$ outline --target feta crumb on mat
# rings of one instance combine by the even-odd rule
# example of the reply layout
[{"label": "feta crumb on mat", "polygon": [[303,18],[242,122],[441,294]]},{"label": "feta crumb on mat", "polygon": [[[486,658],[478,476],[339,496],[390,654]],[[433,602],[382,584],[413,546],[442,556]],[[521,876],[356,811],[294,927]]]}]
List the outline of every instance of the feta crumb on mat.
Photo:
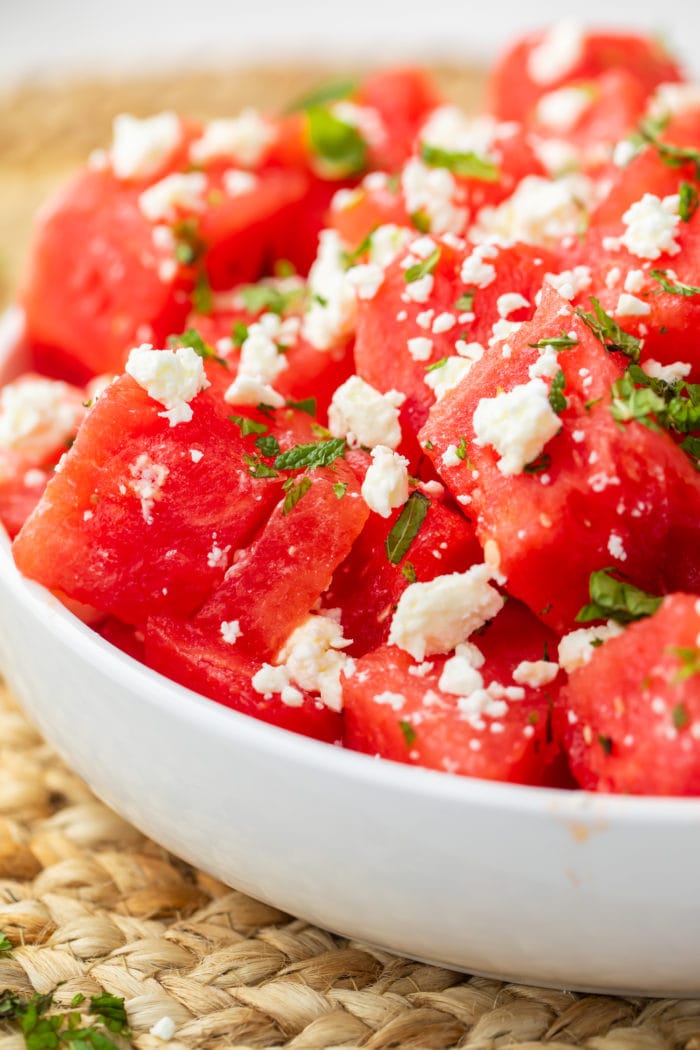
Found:
[{"label": "feta crumb on mat", "polygon": [[558,650],[558,663],[568,674],[589,662],[595,650],[596,643],[605,641],[622,633],[624,629],[614,621],[609,620],[605,626],[578,629],[568,633],[560,640]]},{"label": "feta crumb on mat", "polygon": [[394,390],[382,394],[358,376],[354,374],[334,392],[328,412],[328,428],[335,438],[345,437],[351,446],[364,446],[368,448],[383,445],[390,449],[395,449],[401,441],[401,430],[399,420],[399,408],[405,400],[405,395]]},{"label": "feta crumb on mat", "polygon": [[262,117],[256,109],[247,106],[237,117],[211,120],[206,124],[201,136],[190,145],[190,159],[197,164],[205,164],[216,157],[231,157],[238,163],[246,167],[253,167],[258,164],[269,145],[275,140],[276,132],[273,125]]},{"label": "feta crumb on mat", "polygon": [[512,475],[521,473],[526,465],[537,458],[546,444],[560,430],[561,422],[549,403],[549,388],[541,378],[533,378],[528,383],[518,385],[508,392],[500,394],[493,398],[481,398],[474,414],[473,423],[477,442],[481,445],[491,445],[499,455],[498,468],[503,475]]},{"label": "feta crumb on mat", "polygon": [[167,410],[158,414],[167,419],[171,427],[191,420],[193,411],[189,403],[196,395],[210,385],[205,373],[203,361],[191,346],[174,349],[155,350],[150,344],[143,344],[131,350],[124,370],[155,400],[161,403]]},{"label": "feta crumb on mat", "polygon": [[454,573],[437,577],[431,581],[410,584],[402,594],[392,620],[388,642],[396,645],[421,662],[427,655],[449,652],[495,615],[503,607],[503,598],[490,583],[491,571],[487,565],[475,565],[463,573]]},{"label": "feta crumb on mat", "polygon": [[178,116],[173,111],[165,111],[148,118],[140,119],[128,114],[120,114],[115,117],[113,123],[113,143],[109,154],[113,171],[117,178],[123,179],[140,178],[153,175],[182,141],[182,127]]},{"label": "feta crumb on mat", "polygon": [[176,1030],[176,1025],[174,1020],[170,1016],[165,1015],[149,1028],[149,1034],[154,1036],[166,1042],[172,1039]]},{"label": "feta crumb on mat", "polygon": [[402,506],[408,498],[409,491],[408,460],[384,445],[376,445],[371,452],[372,462],[365,476],[361,489],[362,496],[371,510],[385,518],[390,516],[392,509]]},{"label": "feta crumb on mat", "polygon": [[630,253],[640,258],[655,260],[662,254],[676,255],[681,249],[674,237],[680,222],[679,207],[680,199],[678,193],[661,199],[652,193],[645,193],[642,198],[634,202],[621,217],[626,228],[625,232],[620,238],[620,243],[626,247]]},{"label": "feta crumb on mat", "polygon": [[142,192],[138,199],[139,207],[143,215],[152,222],[171,221],[176,219],[179,211],[186,212],[202,212],[205,206],[204,197],[207,187],[207,177],[201,172],[184,173],[174,173],[166,176]]},{"label": "feta crumb on mat", "polygon": [[340,682],[341,671],[347,671],[352,665],[352,659],[340,650],[351,644],[351,640],[344,638],[342,627],[329,616],[312,614],[291,634],[280,651],[279,658],[284,663],[292,681],[301,688],[310,692],[318,692],[323,703],[332,710],[340,711],[342,707],[342,690]]}]

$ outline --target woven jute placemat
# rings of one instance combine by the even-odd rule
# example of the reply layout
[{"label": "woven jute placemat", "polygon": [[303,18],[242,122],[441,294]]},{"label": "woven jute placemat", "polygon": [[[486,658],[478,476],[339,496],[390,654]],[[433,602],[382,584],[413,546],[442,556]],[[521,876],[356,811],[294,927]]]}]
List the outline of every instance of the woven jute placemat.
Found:
[{"label": "woven jute placemat", "polygon": [[[171,1017],[177,1027],[170,1048],[293,1048],[299,1050],[406,1047],[537,1050],[577,1046],[597,1050],[700,1050],[700,1000],[650,1000],[574,994],[472,977],[403,959],[326,933],[239,893],[168,854],[100,803],[31,727],[8,692],[0,684],[0,928],[14,948],[0,955],[0,990],[25,998],[54,991],[56,1009],[66,1010],[78,992],[88,998],[103,991],[124,998],[134,1047],[150,1050],[164,1044],[148,1030],[163,1017]],[[246,103],[275,108],[317,83],[324,74],[317,68],[180,75],[115,84],[89,82],[51,87],[27,86],[0,100],[0,303],[9,301],[28,238],[31,217],[39,203],[92,148],[107,143],[112,116],[123,109],[143,115],[168,106],[202,116],[229,114]],[[474,106],[482,78],[453,69],[439,69],[438,80],[450,98]],[[16,1025],[0,1023],[0,1050],[21,1050],[26,1044]]]}]

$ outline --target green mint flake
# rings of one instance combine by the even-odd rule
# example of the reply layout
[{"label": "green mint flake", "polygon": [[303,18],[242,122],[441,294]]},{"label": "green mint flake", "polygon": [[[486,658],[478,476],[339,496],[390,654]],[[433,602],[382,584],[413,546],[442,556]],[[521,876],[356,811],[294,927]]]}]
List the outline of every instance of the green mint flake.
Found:
[{"label": "green mint flake", "polygon": [[679,186],[679,215],[682,221],[687,222],[692,218],[698,206],[699,200],[698,190],[690,183],[682,181]]},{"label": "green mint flake", "polygon": [[253,420],[247,417],[235,415],[229,415],[227,419],[238,426],[242,436],[248,436],[252,434],[265,434],[268,429],[266,424]]},{"label": "green mint flake", "polygon": [[688,435],[680,445],[680,447],[689,457],[696,470],[700,471],[700,438]]},{"label": "green mint flake", "polygon": [[623,353],[636,363],[640,358],[641,343],[639,339],[624,331],[619,325],[602,307],[599,301],[595,297],[591,296],[594,314],[589,313],[580,308],[576,308],[575,313],[609,352],[619,351]]},{"label": "green mint flake", "polygon": [[423,444],[423,448],[428,451],[433,451],[435,447],[431,440],[427,439]]},{"label": "green mint flake", "polygon": [[350,251],[344,251],[341,253],[342,261],[346,269],[348,269],[356,264],[359,259],[361,258],[370,250],[372,242],[372,235],[378,226],[375,225],[372,229],[354,249]]},{"label": "green mint flake", "polygon": [[433,167],[442,167],[459,176],[487,182],[497,182],[500,177],[499,168],[492,162],[473,152],[454,152],[430,145],[426,143],[421,143],[420,157],[426,165]]},{"label": "green mint flake", "polygon": [[551,466],[551,455],[548,453],[542,453],[539,457],[524,466],[523,473],[531,475],[536,475],[547,471]]},{"label": "green mint flake", "polygon": [[455,303],[455,311],[461,311],[470,312],[473,308],[476,290],[472,289],[461,294]]},{"label": "green mint flake", "polygon": [[286,494],[284,499],[282,512],[284,516],[290,513],[300,500],[309,490],[312,484],[311,477],[304,475],[295,482],[293,480],[291,486],[287,486]]},{"label": "green mint flake", "polygon": [[70,1004],[71,1008],[75,1008],[84,1002],[86,998],[83,993],[78,992],[72,997]]},{"label": "green mint flake", "polygon": [[445,356],[430,364],[425,366],[425,371],[430,372],[435,371],[445,366],[448,360],[448,356]]},{"label": "green mint flake", "polygon": [[259,450],[262,456],[269,458],[275,457],[280,454],[280,448],[278,440],[274,435],[266,434],[262,434],[256,438],[254,444]]},{"label": "green mint flake", "polygon": [[606,755],[610,755],[612,751],[613,742],[611,737],[598,734],[597,740],[599,744],[603,751]]},{"label": "green mint flake", "polygon": [[576,622],[583,623],[601,619],[612,619],[621,624],[626,624],[651,615],[658,609],[662,601],[662,597],[651,595],[632,584],[613,577],[611,568],[591,572],[589,580],[589,594],[592,601],[582,608],[576,616]]},{"label": "green mint flake", "polygon": [[177,261],[185,266],[195,265],[204,255],[207,245],[200,235],[198,219],[191,217],[178,221],[173,225],[172,230],[175,240],[174,254]]},{"label": "green mint flake", "polygon": [[419,210],[414,212],[409,216],[411,223],[418,232],[425,234],[429,234],[431,230],[432,226],[431,218],[427,212],[423,210]]},{"label": "green mint flake", "polygon": [[683,703],[674,706],[672,712],[672,719],[674,727],[678,730],[680,730],[686,727],[690,721],[687,709]]},{"label": "green mint flake", "polygon": [[306,108],[310,146],[313,153],[327,164],[335,176],[339,177],[357,175],[366,170],[368,150],[366,142],[356,127],[340,119],[329,110],[320,106],[312,106]]},{"label": "green mint flake", "polygon": [[433,273],[441,257],[441,249],[438,245],[427,258],[407,268],[404,274],[406,283],[412,283],[428,275]]},{"label": "green mint flake", "polygon": [[673,684],[677,684],[684,681],[693,676],[700,673],[700,649],[696,646],[694,647],[671,647],[669,651],[679,659],[681,666],[675,675],[673,680]]},{"label": "green mint flake", "polygon": [[196,354],[205,360],[213,360],[224,367],[228,368],[229,364],[226,360],[217,354],[215,349],[205,341],[199,332],[194,328],[188,328],[180,335],[176,336],[172,335],[168,337],[168,344],[172,347],[189,347],[194,350]]},{"label": "green mint flake", "polygon": [[559,414],[566,409],[568,402],[563,392],[566,385],[566,380],[563,370],[559,369],[553,377],[548,397],[549,404],[555,413]]},{"label": "green mint flake", "polygon": [[652,269],[649,274],[656,282],[660,284],[664,291],[669,293],[686,297],[690,297],[700,295],[700,287],[692,285],[686,284],[676,279],[668,279],[669,270]]},{"label": "green mint flake", "polygon": [[[657,431],[660,427],[683,434],[688,434],[700,428],[700,385],[688,383],[680,379],[670,383],[658,378],[648,376],[638,365],[630,365],[623,376],[616,380],[611,389],[612,400],[611,411],[617,422],[626,422],[633,419]],[[686,442],[681,446],[693,458],[694,443],[691,439],[686,446]]]},{"label": "green mint flake", "polygon": [[195,286],[192,293],[192,305],[195,312],[200,314],[207,315],[213,311],[214,301],[213,293],[210,285],[208,277],[204,269],[200,269],[195,280]]},{"label": "green mint flake", "polygon": [[264,312],[269,312],[280,315],[286,312],[293,304],[299,300],[303,294],[303,289],[302,285],[286,290],[282,290],[278,287],[269,283],[261,282],[256,284],[244,285],[238,290],[244,306],[249,313],[256,314]]},{"label": "green mint flake", "polygon": [[400,729],[403,735],[407,747],[411,748],[415,742],[416,738],[416,732],[413,726],[407,721],[401,719],[398,723]]},{"label": "green mint flake", "polygon": [[104,1025],[112,1032],[121,1033],[128,1030],[128,1021],[124,1004],[124,998],[104,992],[96,996],[91,997],[89,1011],[94,1016],[99,1017]]},{"label": "green mint flake", "polygon": [[661,429],[654,417],[665,410],[666,404],[665,400],[649,387],[636,387],[630,374],[626,373],[612,384],[610,411],[614,419],[619,423],[634,421],[638,422],[653,430]]},{"label": "green mint flake", "polygon": [[467,444],[466,437],[462,436],[458,445],[456,446],[455,451],[456,456],[462,461],[465,461],[467,457]]},{"label": "green mint flake", "polygon": [[344,482],[338,482],[333,485],[333,492],[337,499],[342,499],[347,491],[348,483]]},{"label": "green mint flake", "polygon": [[332,438],[328,440],[298,445],[278,455],[274,462],[274,467],[278,470],[310,469],[329,466],[339,457],[344,457],[346,447],[345,438]]},{"label": "green mint flake", "polygon": [[407,560],[401,568],[401,573],[410,584],[417,582],[417,575],[413,563]]},{"label": "green mint flake", "polygon": [[416,537],[422,525],[430,506],[430,500],[420,492],[414,491],[409,497],[385,542],[385,548],[389,562],[395,565],[399,563],[406,554]]},{"label": "green mint flake", "polygon": [[667,166],[675,169],[679,168],[692,163],[695,167],[694,178],[700,178],[700,151],[692,148],[677,146],[660,140],[656,128],[647,123],[640,128],[640,134],[643,141],[651,145],[657,152],[662,162]]},{"label": "green mint flake", "polygon": [[277,471],[269,467],[267,464],[263,463],[259,455],[252,456],[250,455],[244,455],[244,460],[248,468],[248,473],[253,477],[257,479],[267,479],[276,478],[279,476]]},{"label": "green mint flake", "polygon": [[0,930],[0,954],[12,951],[13,946],[10,941],[4,933]]},{"label": "green mint flake", "polygon": [[543,338],[537,342],[528,344],[529,347],[539,349],[545,349],[549,347],[553,348],[557,350],[570,348],[579,344],[579,340],[562,332],[559,337]]},{"label": "green mint flake", "polygon": [[295,400],[287,400],[285,403],[287,408],[291,408],[305,413],[313,417],[316,415],[317,409],[317,401],[315,396],[311,396],[311,397],[297,401]]},{"label": "green mint flake", "polygon": [[350,79],[344,79],[324,83],[298,99],[289,106],[287,113],[307,111],[334,101],[345,99],[354,94],[357,89],[357,81]]},{"label": "green mint flake", "polygon": [[232,326],[231,338],[235,346],[241,347],[247,339],[249,335],[249,326],[240,320],[236,320]]}]

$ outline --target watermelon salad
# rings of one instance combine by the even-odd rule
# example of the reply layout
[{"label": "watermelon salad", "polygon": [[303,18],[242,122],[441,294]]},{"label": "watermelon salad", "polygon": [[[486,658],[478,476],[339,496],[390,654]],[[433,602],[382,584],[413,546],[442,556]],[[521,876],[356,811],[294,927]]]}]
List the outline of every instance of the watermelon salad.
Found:
[{"label": "watermelon salad", "polygon": [[19,294],[33,369],[0,390],[0,510],[20,572],[50,589],[101,636],[147,666],[221,704],[298,733],[395,761],[491,780],[637,794],[700,795],[700,93],[656,40],[562,24],[521,38],[499,58],[490,76],[486,110],[471,116],[444,100],[424,72],[402,68],[324,87],[277,116],[252,110],[204,124],[167,111],[146,119],[118,116],[111,146],[95,155],[40,213]]}]

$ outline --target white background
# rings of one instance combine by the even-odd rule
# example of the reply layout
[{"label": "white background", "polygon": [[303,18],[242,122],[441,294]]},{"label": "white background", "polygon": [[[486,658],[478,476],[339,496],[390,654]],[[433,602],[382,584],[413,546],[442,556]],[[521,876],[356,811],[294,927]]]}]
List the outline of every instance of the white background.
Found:
[{"label": "white background", "polygon": [[56,78],[70,71],[100,73],[219,66],[229,60],[241,65],[283,57],[304,57],[313,63],[360,58],[377,63],[401,58],[487,60],[507,40],[519,32],[564,17],[575,17],[589,24],[634,28],[662,34],[694,73],[700,72],[700,3],[682,0],[642,5],[639,0],[590,0],[583,6],[535,0],[375,0],[193,0],[23,0],[0,0],[0,87],[31,77]]}]

